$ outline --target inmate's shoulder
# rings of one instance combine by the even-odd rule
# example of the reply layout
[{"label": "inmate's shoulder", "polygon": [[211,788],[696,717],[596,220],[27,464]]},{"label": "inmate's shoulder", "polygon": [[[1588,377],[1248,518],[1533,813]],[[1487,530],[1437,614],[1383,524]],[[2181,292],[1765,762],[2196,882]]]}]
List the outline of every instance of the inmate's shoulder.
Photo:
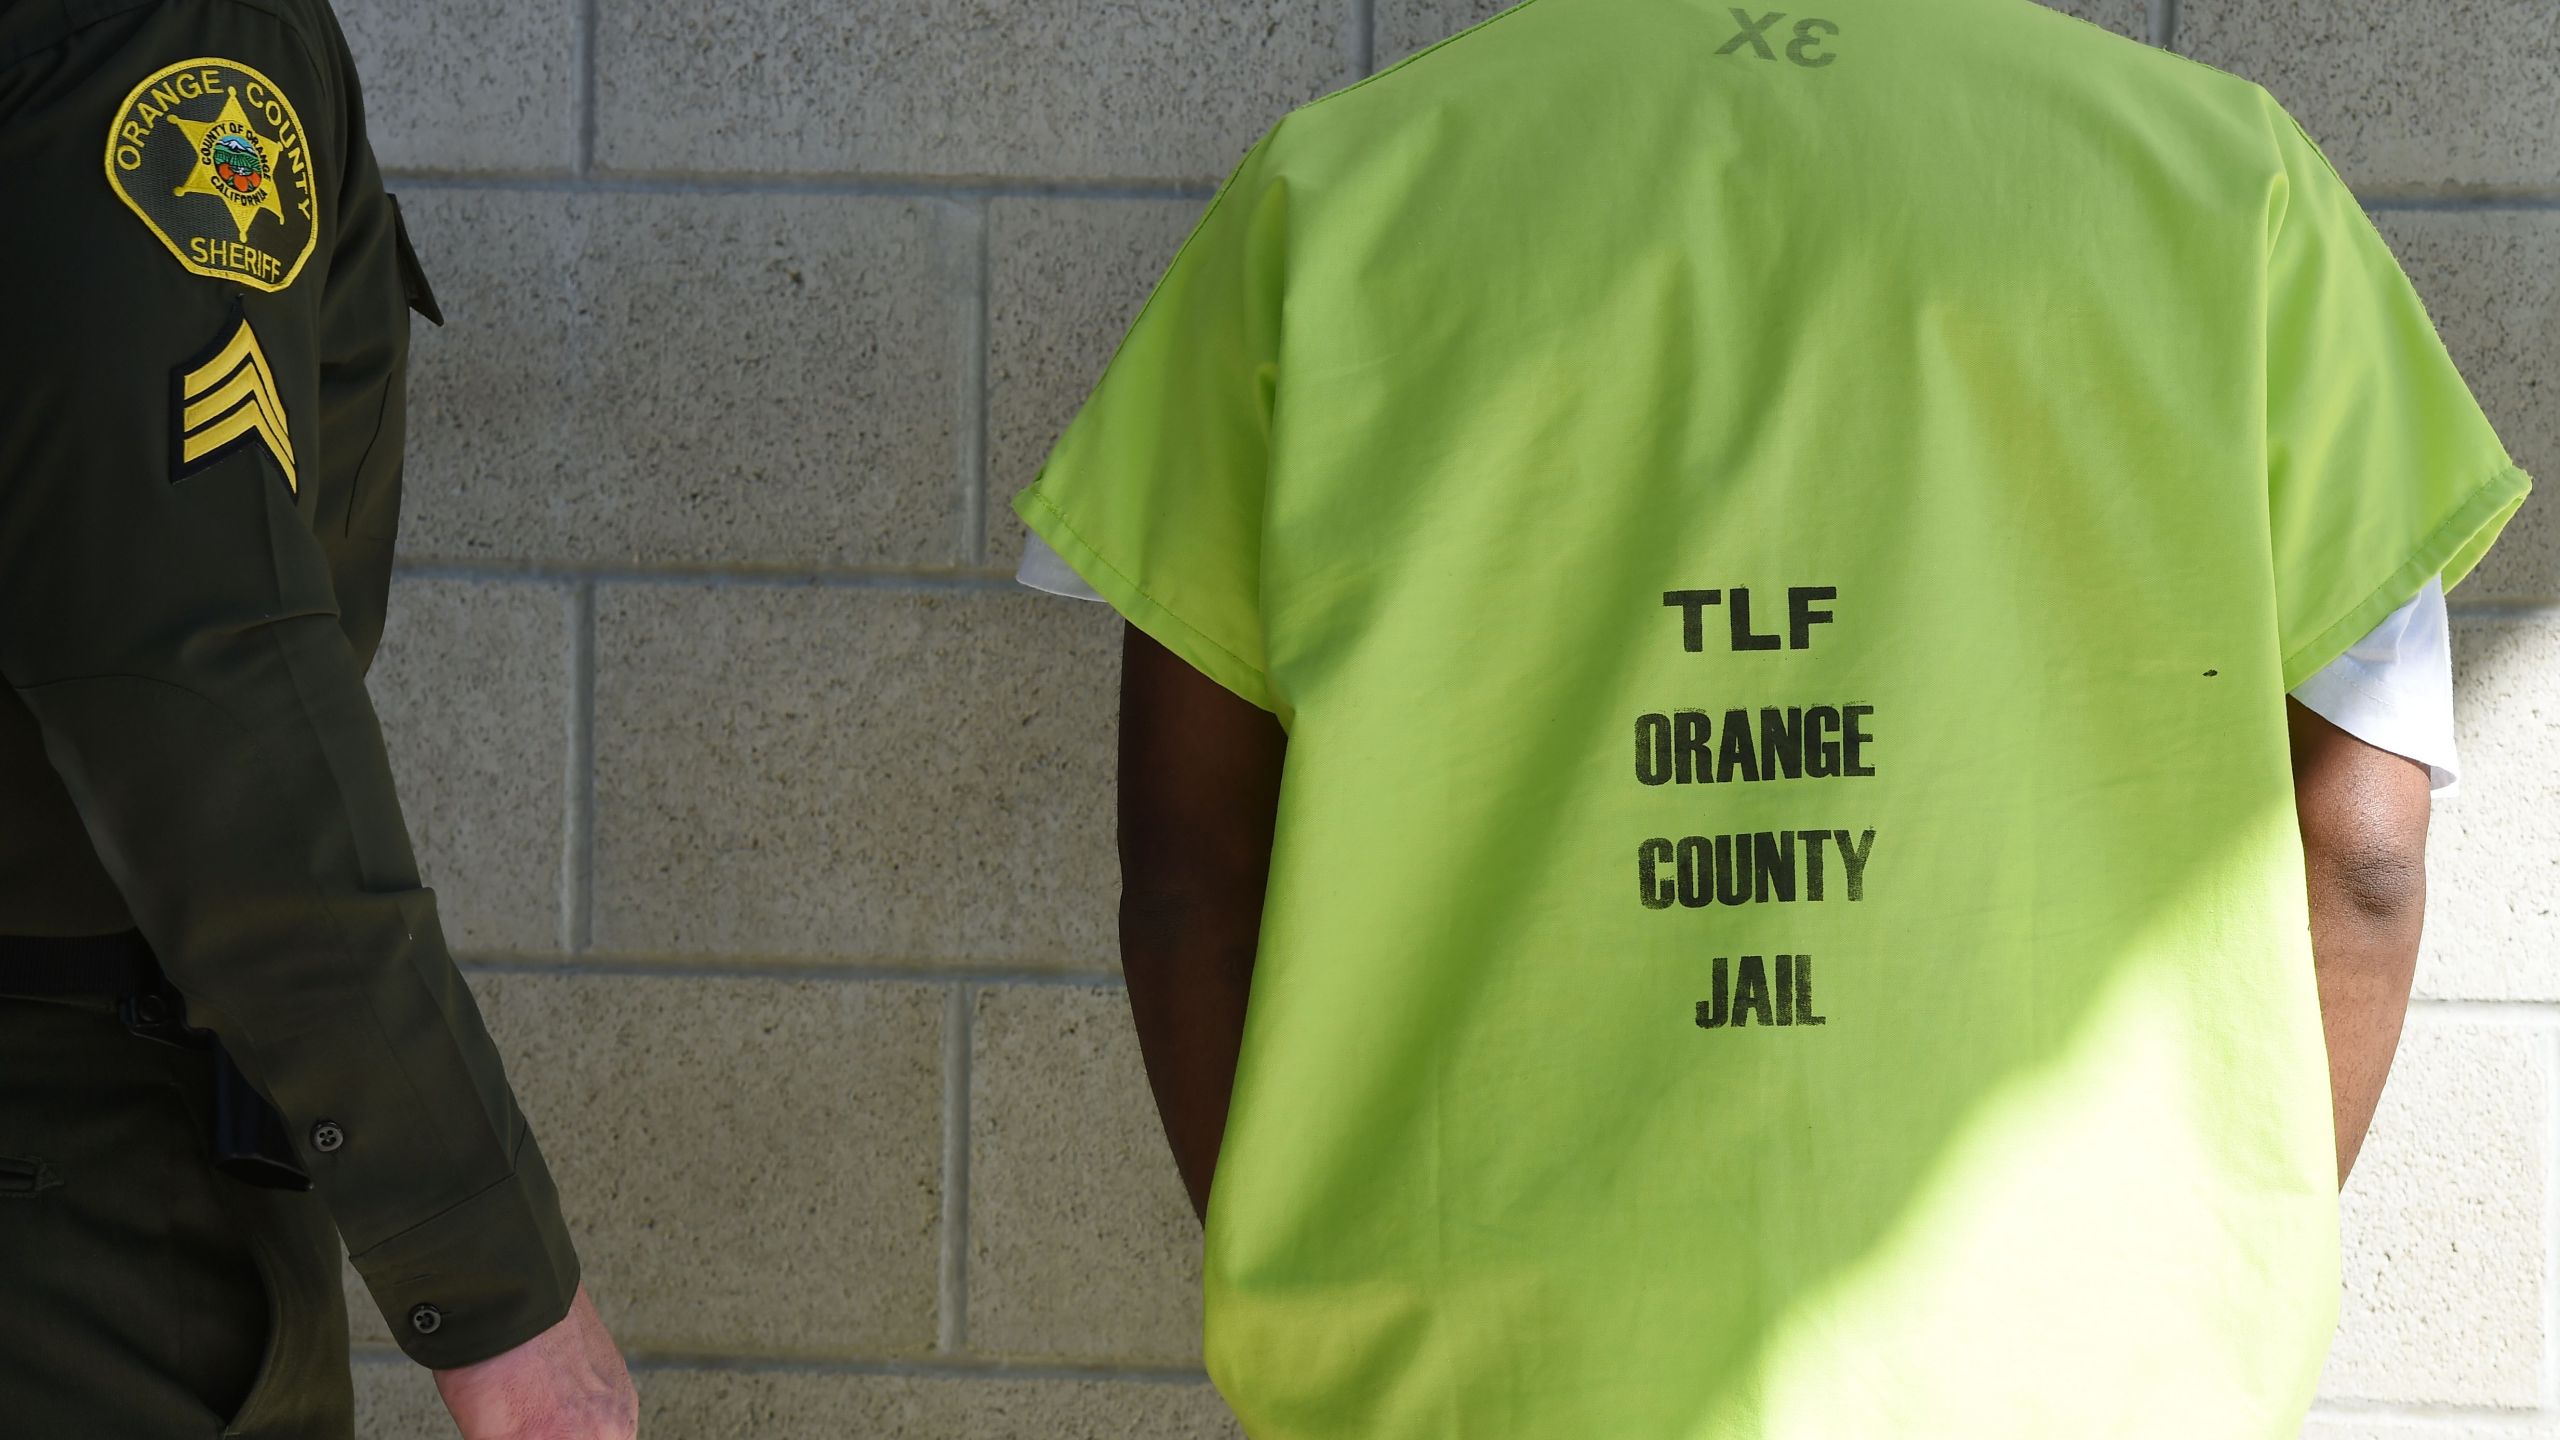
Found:
[{"label": "inmate's shoulder", "polygon": [[[2078,87],[2119,91],[2137,102],[2142,119],[2200,142],[2222,142],[2229,157],[2251,168],[2273,156],[2271,123],[2282,124],[2283,108],[2261,84],[2166,47],[2136,39],[2033,0],[1987,0],[1990,7],[2040,67]],[[2196,156],[2200,164],[2217,157],[2207,148]]]}]

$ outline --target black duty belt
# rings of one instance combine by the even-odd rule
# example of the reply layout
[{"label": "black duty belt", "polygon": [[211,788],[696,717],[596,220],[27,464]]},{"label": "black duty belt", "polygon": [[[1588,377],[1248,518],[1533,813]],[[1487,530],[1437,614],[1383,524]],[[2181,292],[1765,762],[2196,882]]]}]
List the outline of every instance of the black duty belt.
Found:
[{"label": "black duty belt", "polygon": [[55,997],[82,995],[119,996],[149,989],[162,975],[150,949],[137,931],[111,935],[68,937],[0,936],[0,995]]},{"label": "black duty belt", "polygon": [[299,1191],[312,1188],[277,1111],[257,1092],[211,1032],[185,1024],[185,999],[168,980],[139,931],[83,937],[0,936],[0,996],[36,997],[101,996],[115,998],[122,1022],[136,1037],[206,1053],[213,1071],[210,1147],[214,1167],[239,1180],[264,1188]]}]

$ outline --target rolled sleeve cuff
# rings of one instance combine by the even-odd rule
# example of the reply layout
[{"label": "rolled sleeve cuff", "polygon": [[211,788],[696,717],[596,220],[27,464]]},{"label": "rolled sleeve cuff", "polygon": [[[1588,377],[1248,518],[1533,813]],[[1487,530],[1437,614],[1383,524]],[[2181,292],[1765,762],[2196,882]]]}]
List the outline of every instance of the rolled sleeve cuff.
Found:
[{"label": "rolled sleeve cuff", "polygon": [[415,1362],[434,1369],[453,1369],[501,1355],[550,1328],[566,1315],[580,1282],[580,1265],[559,1212],[556,1188],[529,1128],[518,1144],[510,1176],[440,1214],[350,1257],[401,1348]]}]

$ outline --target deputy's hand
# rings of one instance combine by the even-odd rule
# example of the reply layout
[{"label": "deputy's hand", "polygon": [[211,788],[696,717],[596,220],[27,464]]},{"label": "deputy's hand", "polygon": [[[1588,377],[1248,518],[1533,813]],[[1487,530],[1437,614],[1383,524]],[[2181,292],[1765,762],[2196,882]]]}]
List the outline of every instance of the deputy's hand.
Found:
[{"label": "deputy's hand", "polygon": [[637,1433],[638,1401],[622,1358],[582,1284],[563,1320],[513,1350],[468,1367],[433,1372],[436,1385],[464,1440],[633,1440]]}]

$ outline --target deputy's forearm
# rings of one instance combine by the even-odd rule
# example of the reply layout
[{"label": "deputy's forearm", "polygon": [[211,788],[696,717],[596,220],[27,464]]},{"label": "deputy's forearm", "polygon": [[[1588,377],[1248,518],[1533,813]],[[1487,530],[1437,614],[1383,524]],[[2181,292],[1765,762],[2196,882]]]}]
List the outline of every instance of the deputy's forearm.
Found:
[{"label": "deputy's forearm", "polygon": [[122,649],[112,675],[51,680],[20,692],[44,731],[48,753],[163,969],[186,998],[187,1022],[215,1031],[244,1074],[273,1104],[397,1341],[422,1364],[462,1365],[504,1350],[557,1321],[579,1277],[550,1177],[473,1000],[449,957],[431,894],[419,882],[371,705],[335,618],[319,613],[203,626],[170,659]]}]

